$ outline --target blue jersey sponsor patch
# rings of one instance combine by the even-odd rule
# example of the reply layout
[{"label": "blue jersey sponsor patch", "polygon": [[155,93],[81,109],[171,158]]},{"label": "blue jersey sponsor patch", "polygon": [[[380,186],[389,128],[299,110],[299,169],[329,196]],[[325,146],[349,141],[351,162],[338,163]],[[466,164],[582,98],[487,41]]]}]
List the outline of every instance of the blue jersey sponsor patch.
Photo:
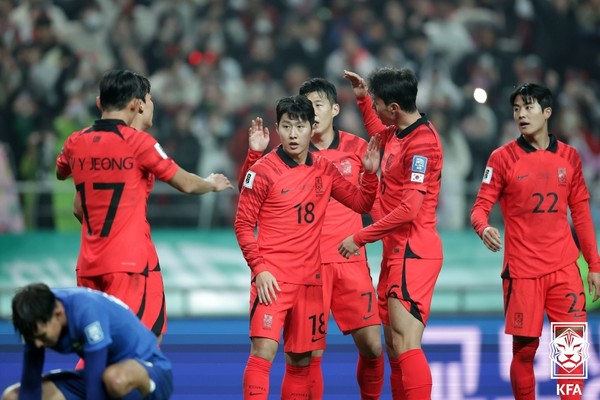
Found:
[{"label": "blue jersey sponsor patch", "polygon": [[428,160],[427,157],[416,155],[413,158],[411,171],[423,174],[425,174]]}]

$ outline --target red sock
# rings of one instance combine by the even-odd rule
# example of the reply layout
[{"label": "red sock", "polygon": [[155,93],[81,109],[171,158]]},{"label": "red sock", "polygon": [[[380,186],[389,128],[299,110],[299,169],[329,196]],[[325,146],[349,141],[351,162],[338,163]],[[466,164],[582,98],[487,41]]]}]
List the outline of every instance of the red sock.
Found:
[{"label": "red sock", "polygon": [[539,339],[529,342],[522,342],[513,340],[513,356],[510,368],[510,376],[513,393],[515,400],[531,400],[535,399],[535,392],[534,359],[539,343]]},{"label": "red sock", "polygon": [[422,349],[411,349],[401,354],[398,359],[401,365],[403,383],[405,395],[407,400],[426,400],[431,398],[432,380],[431,372],[425,355]]},{"label": "red sock", "polygon": [[[571,384],[571,392],[575,391],[574,385],[578,385],[579,387],[576,394],[568,394],[560,395],[560,400],[581,400],[582,395],[578,393],[583,393],[584,381],[583,379],[561,379],[556,381],[558,383],[567,385]],[[584,371],[583,368],[583,364],[573,370],[570,374],[577,374],[582,377]],[[558,372],[565,374],[569,372],[559,367]]]},{"label": "red sock", "polygon": [[84,360],[83,358],[80,358],[77,363],[75,367],[76,371],[77,370],[83,369],[85,365]]},{"label": "red sock", "polygon": [[393,400],[406,400],[404,392],[404,388],[402,380],[402,371],[400,362],[399,358],[395,359],[389,359],[391,370],[390,378],[392,397]]},{"label": "red sock", "polygon": [[383,354],[376,358],[368,358],[359,354],[359,357],[357,365],[357,379],[360,390],[362,400],[378,400],[381,395],[383,385],[384,365]]},{"label": "red sock", "polygon": [[244,399],[261,400],[267,400],[269,392],[269,376],[272,363],[262,358],[254,356],[249,356],[244,373],[243,382],[243,389]]},{"label": "red sock", "polygon": [[321,366],[322,356],[312,356],[310,364],[310,370],[309,375],[311,383],[311,400],[320,400],[323,398],[324,388],[323,376]]},{"label": "red sock", "polygon": [[303,367],[286,364],[286,370],[283,379],[281,391],[281,400],[306,400],[311,399],[311,384],[309,374],[311,365]]}]

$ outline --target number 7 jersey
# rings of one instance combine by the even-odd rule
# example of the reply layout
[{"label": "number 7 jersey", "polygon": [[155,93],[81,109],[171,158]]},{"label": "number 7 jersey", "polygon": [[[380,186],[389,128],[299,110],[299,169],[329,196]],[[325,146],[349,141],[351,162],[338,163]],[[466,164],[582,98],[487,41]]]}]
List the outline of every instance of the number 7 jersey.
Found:
[{"label": "number 7 jersey", "polygon": [[154,267],[158,259],[150,234],[150,227],[146,216],[148,196],[154,184],[155,177],[164,181],[171,180],[179,166],[166,155],[156,140],[149,134],[127,126],[124,121],[104,119],[95,121],[94,125],[69,135],[56,161],[57,171],[65,177],[71,174],[82,206],[83,216],[81,236],[81,247],[77,264],[78,276],[93,276],[117,272],[141,273],[147,266]]}]

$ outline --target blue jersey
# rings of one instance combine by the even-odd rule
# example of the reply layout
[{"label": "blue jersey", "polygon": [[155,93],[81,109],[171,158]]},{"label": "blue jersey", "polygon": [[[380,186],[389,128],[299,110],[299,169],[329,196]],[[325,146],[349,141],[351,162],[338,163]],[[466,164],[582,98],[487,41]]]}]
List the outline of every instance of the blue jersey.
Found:
[{"label": "blue jersey", "polygon": [[62,354],[75,353],[85,359],[85,353],[99,350],[106,347],[108,351],[107,366],[127,359],[150,360],[166,369],[170,369],[170,363],[158,347],[156,336],[144,326],[128,307],[117,298],[98,291],[77,287],[79,288],[51,289],[64,306],[67,319],[67,328],[63,332],[58,342],[52,349]]}]

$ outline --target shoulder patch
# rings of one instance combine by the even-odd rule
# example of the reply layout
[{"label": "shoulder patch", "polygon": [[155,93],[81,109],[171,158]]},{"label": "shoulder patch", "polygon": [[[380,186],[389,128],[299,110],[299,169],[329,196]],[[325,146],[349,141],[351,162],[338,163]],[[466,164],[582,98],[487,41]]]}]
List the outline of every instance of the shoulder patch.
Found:
[{"label": "shoulder patch", "polygon": [[413,157],[411,171],[416,173],[425,174],[428,160],[428,158],[423,156],[418,155],[414,155]]},{"label": "shoulder patch", "polygon": [[99,322],[95,321],[84,328],[85,333],[87,340],[90,344],[100,343],[104,338],[103,330]]},{"label": "shoulder patch", "polygon": [[157,142],[154,146],[154,147],[159,154],[160,154],[163,159],[167,159],[168,157],[167,155],[159,143]]},{"label": "shoulder patch", "polygon": [[484,183],[489,184],[491,181],[493,173],[493,168],[488,166],[487,166],[484,172],[483,178],[482,181]]},{"label": "shoulder patch", "polygon": [[246,175],[244,180],[243,187],[250,189],[254,188],[253,187],[253,182],[255,178],[256,174],[256,173],[252,171],[248,171]]}]

